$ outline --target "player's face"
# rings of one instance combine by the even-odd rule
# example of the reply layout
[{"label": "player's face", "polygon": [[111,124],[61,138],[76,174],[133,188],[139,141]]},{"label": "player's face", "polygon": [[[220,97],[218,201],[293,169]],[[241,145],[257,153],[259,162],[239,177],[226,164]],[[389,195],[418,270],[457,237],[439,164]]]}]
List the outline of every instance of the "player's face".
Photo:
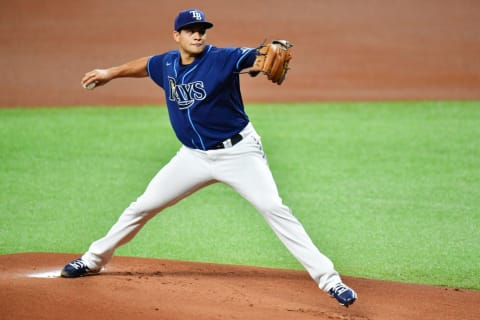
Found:
[{"label": "player's face", "polygon": [[203,26],[199,25],[193,25],[187,27],[183,29],[179,32],[175,31],[174,36],[175,41],[179,44],[180,50],[186,54],[191,56],[195,56],[201,53],[204,49],[206,45],[206,41],[207,35],[206,30]]}]

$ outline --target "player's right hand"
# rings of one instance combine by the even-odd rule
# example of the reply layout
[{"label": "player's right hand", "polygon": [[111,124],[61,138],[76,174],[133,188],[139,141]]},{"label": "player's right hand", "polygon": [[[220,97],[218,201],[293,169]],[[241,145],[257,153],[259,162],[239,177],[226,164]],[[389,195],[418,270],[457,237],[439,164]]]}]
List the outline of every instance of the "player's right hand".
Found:
[{"label": "player's right hand", "polygon": [[111,77],[109,73],[108,69],[94,69],[94,70],[87,72],[84,76],[81,81],[81,83],[84,88],[88,88],[92,89],[98,86],[104,85],[105,84],[111,80]]}]

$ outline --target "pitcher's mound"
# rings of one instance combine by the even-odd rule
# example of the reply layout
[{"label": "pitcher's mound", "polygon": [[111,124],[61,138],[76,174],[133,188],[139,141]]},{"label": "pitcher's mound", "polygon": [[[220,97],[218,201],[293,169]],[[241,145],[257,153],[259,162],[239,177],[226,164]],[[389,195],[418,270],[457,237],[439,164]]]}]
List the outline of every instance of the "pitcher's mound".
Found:
[{"label": "pitcher's mound", "polygon": [[464,290],[343,277],[345,282],[356,289],[360,299],[354,305],[347,309],[318,289],[306,272],[253,267],[125,257],[116,257],[100,275],[74,279],[59,278],[60,269],[76,256],[65,254],[27,253],[0,256],[0,308],[3,319],[129,319],[197,319],[318,319],[423,319],[480,319],[480,291]]}]

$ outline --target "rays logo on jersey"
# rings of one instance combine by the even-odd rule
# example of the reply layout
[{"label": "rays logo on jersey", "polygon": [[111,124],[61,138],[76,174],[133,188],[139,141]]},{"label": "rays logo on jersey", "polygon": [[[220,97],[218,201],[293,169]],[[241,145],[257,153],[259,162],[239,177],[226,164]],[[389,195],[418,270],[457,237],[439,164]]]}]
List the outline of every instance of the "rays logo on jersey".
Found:
[{"label": "rays logo on jersey", "polygon": [[197,81],[185,84],[176,84],[175,78],[168,77],[169,85],[169,100],[176,102],[180,109],[186,109],[192,106],[196,100],[197,101],[204,100],[206,97],[206,90],[205,92],[203,81]]}]

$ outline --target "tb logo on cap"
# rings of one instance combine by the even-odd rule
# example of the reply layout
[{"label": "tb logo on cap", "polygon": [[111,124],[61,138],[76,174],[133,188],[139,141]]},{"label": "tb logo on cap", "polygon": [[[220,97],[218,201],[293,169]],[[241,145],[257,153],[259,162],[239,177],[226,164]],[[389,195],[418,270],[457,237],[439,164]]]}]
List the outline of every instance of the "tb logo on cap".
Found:
[{"label": "tb logo on cap", "polygon": [[199,12],[195,10],[191,10],[190,13],[192,14],[192,18],[198,20],[202,20],[202,14]]},{"label": "tb logo on cap", "polygon": [[194,24],[200,24],[206,29],[213,27],[212,23],[205,21],[205,13],[198,9],[191,8],[180,12],[175,19],[174,24],[174,30],[179,31],[183,28],[189,25]]}]

